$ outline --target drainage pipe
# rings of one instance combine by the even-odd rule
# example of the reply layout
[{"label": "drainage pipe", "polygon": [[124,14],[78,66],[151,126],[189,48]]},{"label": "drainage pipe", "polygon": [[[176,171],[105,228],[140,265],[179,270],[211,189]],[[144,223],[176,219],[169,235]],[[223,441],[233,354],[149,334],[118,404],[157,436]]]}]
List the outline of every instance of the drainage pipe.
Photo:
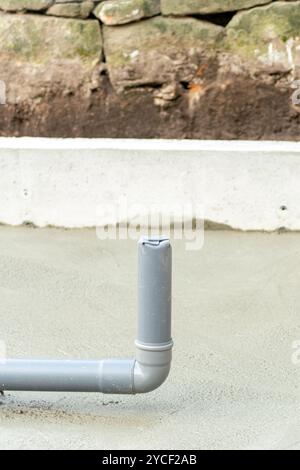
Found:
[{"label": "drainage pipe", "polygon": [[160,386],[168,376],[171,364],[173,343],[171,337],[171,284],[172,258],[170,241],[165,237],[149,238],[142,237],[138,244],[138,332],[135,344],[136,348],[136,357],[132,359],[106,359],[97,361],[67,360],[39,360],[5,359],[0,362],[0,390],[35,391],[51,391],[96,392],[115,394],[130,394],[150,392]]}]

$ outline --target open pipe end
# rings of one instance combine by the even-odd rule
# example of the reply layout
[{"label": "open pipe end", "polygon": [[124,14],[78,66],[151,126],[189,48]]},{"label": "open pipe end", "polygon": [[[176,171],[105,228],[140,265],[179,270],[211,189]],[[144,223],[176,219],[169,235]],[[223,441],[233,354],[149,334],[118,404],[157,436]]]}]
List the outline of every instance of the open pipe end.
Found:
[{"label": "open pipe end", "polygon": [[141,245],[146,245],[156,247],[163,245],[170,245],[170,241],[168,237],[164,236],[149,237],[143,236],[142,236],[139,241],[138,243]]}]

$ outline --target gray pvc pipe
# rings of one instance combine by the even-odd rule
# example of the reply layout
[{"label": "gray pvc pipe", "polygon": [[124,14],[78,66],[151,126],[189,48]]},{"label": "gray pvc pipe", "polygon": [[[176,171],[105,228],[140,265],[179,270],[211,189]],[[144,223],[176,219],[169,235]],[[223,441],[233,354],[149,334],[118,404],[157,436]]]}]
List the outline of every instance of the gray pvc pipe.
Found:
[{"label": "gray pvc pipe", "polygon": [[163,238],[150,240],[143,238],[139,241],[139,254],[138,285],[138,336],[137,341],[146,344],[158,344],[169,343],[171,340],[171,280],[171,249],[169,240]]},{"label": "gray pvc pipe", "polygon": [[97,361],[63,360],[8,360],[0,365],[0,389],[4,390],[27,391],[59,391],[82,392],[125,393],[133,393],[133,386],[131,378],[133,369],[135,364],[134,360],[117,360],[117,359]]},{"label": "gray pvc pipe", "polygon": [[171,364],[173,343],[171,337],[171,293],[172,259],[171,246],[169,240],[163,237],[153,238],[143,238],[138,242],[138,333],[136,343],[136,357],[132,359],[107,359],[96,361],[67,360],[36,360],[8,359],[0,362],[0,390],[98,392],[116,394],[130,394],[150,392],[161,385],[168,376]]}]

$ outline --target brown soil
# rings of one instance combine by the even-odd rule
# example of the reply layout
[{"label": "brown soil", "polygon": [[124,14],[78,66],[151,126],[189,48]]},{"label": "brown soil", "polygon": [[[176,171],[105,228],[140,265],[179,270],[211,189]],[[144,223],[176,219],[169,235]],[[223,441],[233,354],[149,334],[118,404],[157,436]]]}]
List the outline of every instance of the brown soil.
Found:
[{"label": "brown soil", "polygon": [[182,85],[176,99],[166,103],[166,107],[160,107],[154,104],[153,89],[143,87],[132,90],[122,95],[117,95],[112,89],[106,76],[104,76],[101,87],[88,98],[82,98],[80,93],[66,96],[60,91],[53,91],[37,103],[26,103],[0,106],[0,135],[5,136],[83,137],[141,138],[248,139],[300,140],[300,111],[292,107],[291,98],[291,90],[278,87],[274,84],[267,84],[262,81],[248,78],[238,78],[227,80],[226,84],[211,84],[196,102],[191,99],[191,94],[196,91]]}]

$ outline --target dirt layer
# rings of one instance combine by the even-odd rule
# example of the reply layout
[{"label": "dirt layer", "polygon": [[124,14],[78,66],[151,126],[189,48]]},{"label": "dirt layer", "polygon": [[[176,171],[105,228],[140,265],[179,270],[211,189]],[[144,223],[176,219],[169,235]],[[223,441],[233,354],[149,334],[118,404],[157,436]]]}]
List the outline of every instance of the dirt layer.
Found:
[{"label": "dirt layer", "polygon": [[82,93],[66,94],[59,90],[53,90],[37,102],[32,101],[0,106],[0,136],[80,137],[143,138],[230,139],[251,139],[300,140],[300,111],[292,105],[291,90],[250,78],[235,78],[221,84],[212,84],[193,100],[193,90],[180,83],[176,98],[159,105],[155,104],[154,96],[158,88],[144,87],[133,89],[121,95],[116,94],[105,75],[99,88],[86,97]]}]

